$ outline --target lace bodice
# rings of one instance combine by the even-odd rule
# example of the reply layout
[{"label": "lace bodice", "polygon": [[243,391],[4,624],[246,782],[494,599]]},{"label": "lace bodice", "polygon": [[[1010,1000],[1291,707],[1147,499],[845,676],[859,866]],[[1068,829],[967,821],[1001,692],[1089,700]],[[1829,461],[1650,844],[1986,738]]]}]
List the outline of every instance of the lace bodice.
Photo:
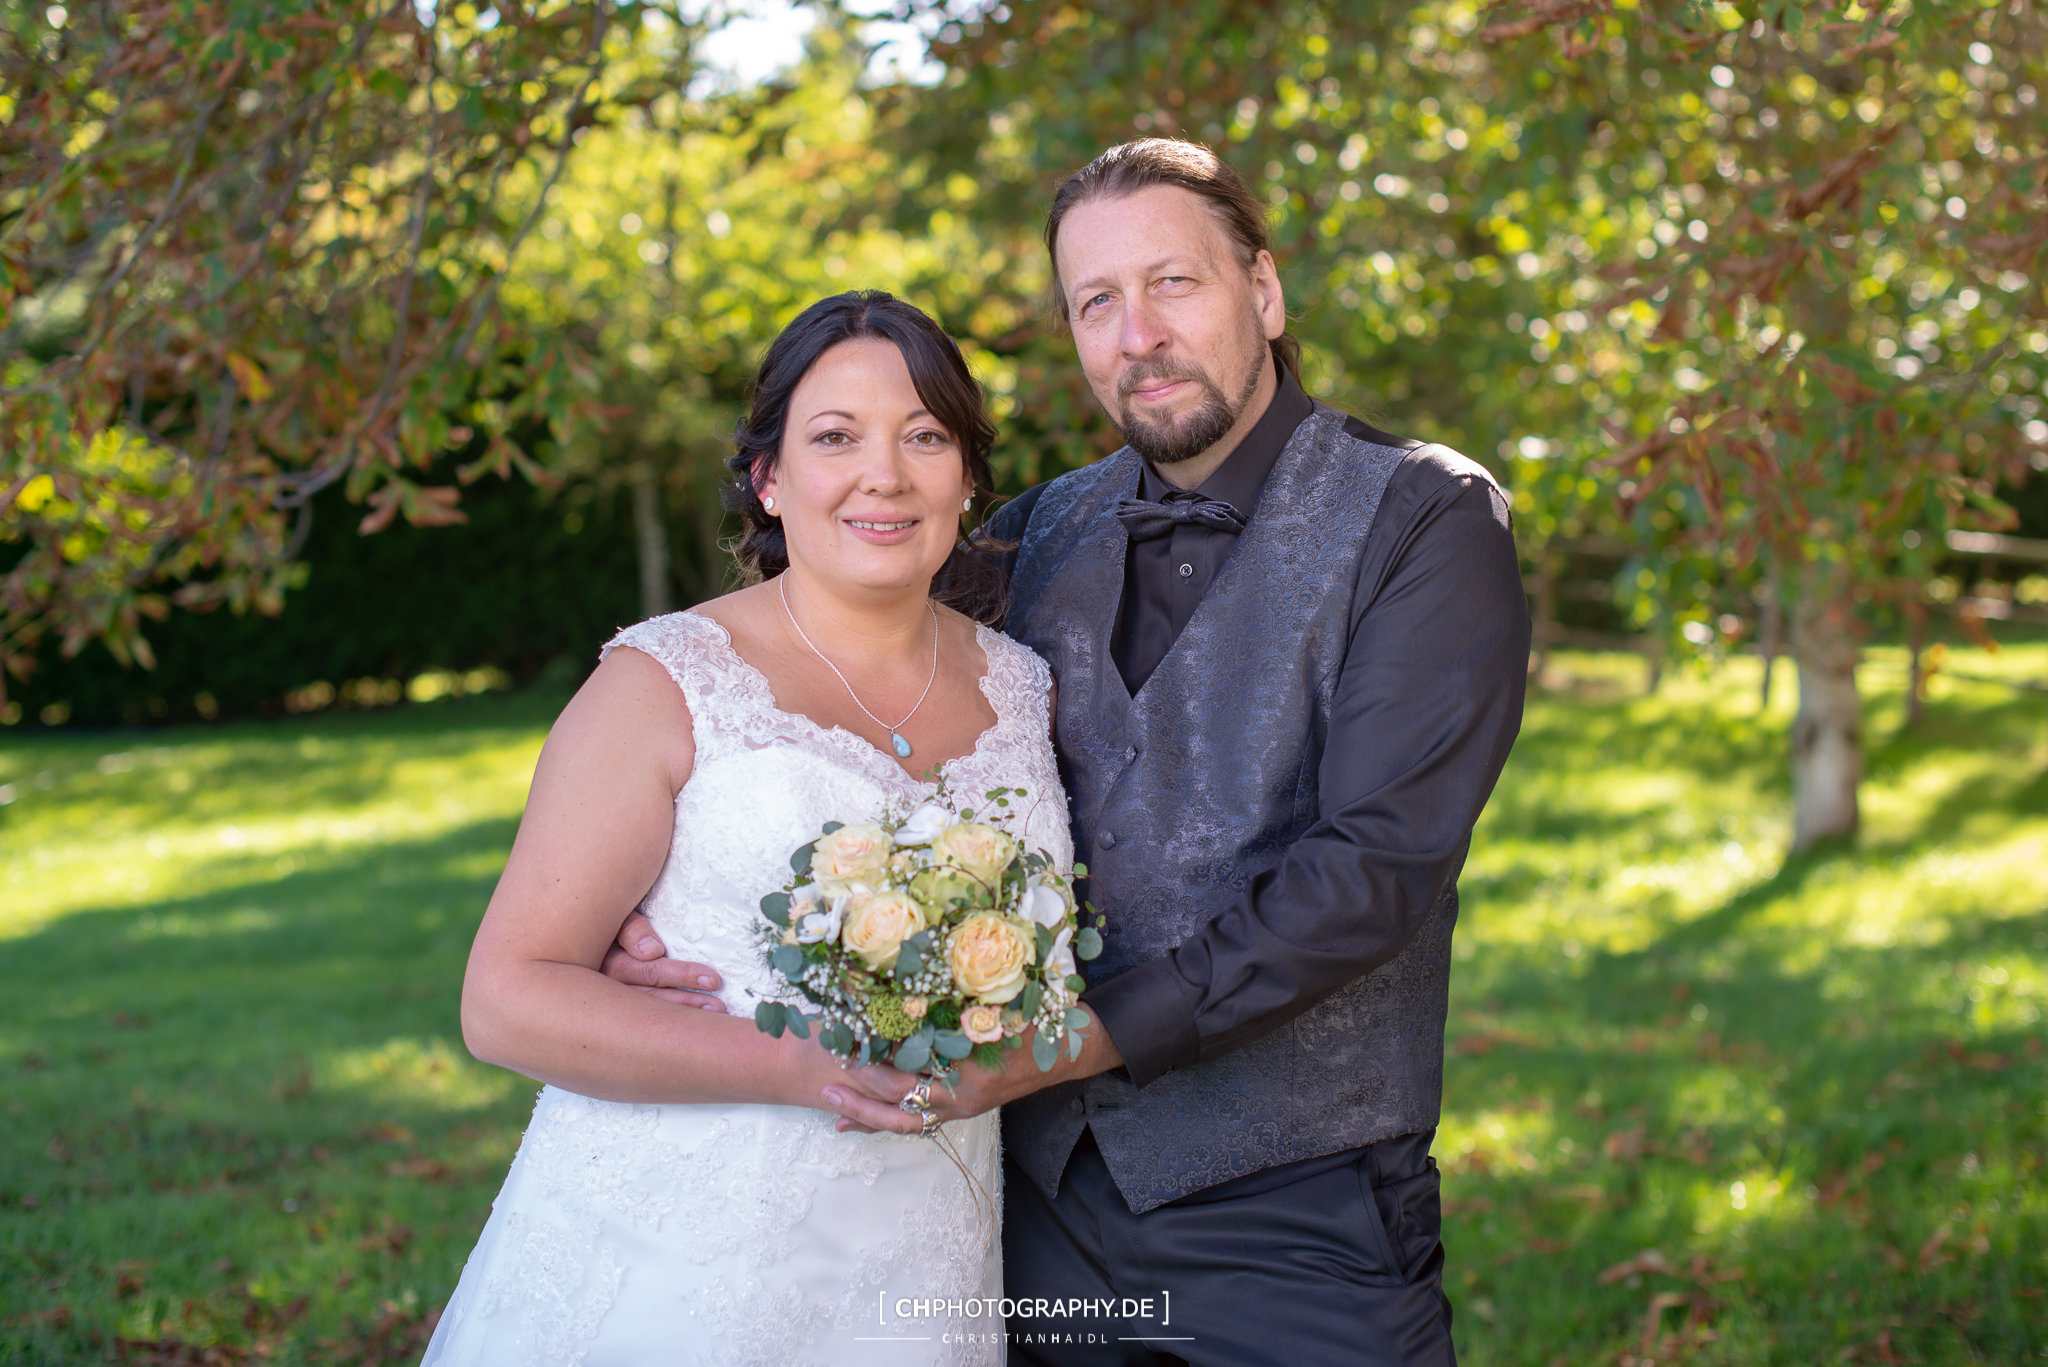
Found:
[{"label": "lace bodice", "polygon": [[[691,713],[696,755],[693,773],[677,796],[674,832],[668,861],[641,905],[672,957],[711,964],[726,980],[720,995],[729,1010],[748,1012],[774,984],[757,948],[758,900],[788,879],[788,854],[818,835],[825,821],[863,822],[888,803],[913,804],[932,794],[935,786],[911,777],[897,761],[854,733],[778,709],[767,678],[738,656],[724,627],[695,612],[679,612],[640,623],[617,634],[604,652],[630,645],[660,662],[682,690]],[[971,752],[941,767],[952,793],[971,800],[997,785],[1027,790],[1005,813],[989,806],[976,812],[1070,870],[1073,857],[1066,805],[1049,737],[1049,671],[1035,653],[995,631],[979,626],[975,637],[988,662],[980,687],[998,718]]]}]

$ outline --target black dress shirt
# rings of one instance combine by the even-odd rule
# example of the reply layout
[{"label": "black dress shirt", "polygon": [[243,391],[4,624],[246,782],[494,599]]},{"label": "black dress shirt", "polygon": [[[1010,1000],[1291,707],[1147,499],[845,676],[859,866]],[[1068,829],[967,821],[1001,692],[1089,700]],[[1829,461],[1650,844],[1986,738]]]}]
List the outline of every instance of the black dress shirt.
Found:
[{"label": "black dress shirt", "polygon": [[[1258,876],[1237,900],[1170,953],[1091,988],[1085,995],[1140,1087],[1168,1070],[1221,1056],[1275,1029],[1402,952],[1418,931],[1461,863],[1469,837],[1520,729],[1531,629],[1507,503],[1491,481],[1449,468],[1423,451],[1398,464],[1382,496],[1354,592],[1350,645],[1336,685],[1319,776],[1320,818],[1273,868]],[[1114,640],[1114,660],[1134,691],[1164,656],[1236,541],[1232,534],[1189,525],[1132,548]],[[1279,451],[1312,407],[1288,376],[1263,420],[1201,490],[1250,514]],[[1019,541],[1041,485],[1002,508],[989,526],[1001,543]],[[1351,419],[1346,430],[1377,445],[1416,446]],[[1141,478],[1141,498],[1166,487],[1149,468]]]},{"label": "black dress shirt", "polygon": [[[1112,658],[1134,697],[1178,638],[1241,534],[1190,522],[1177,525],[1169,535],[1132,541],[1126,558],[1124,589],[1112,643]],[[1291,373],[1281,370],[1278,388],[1266,412],[1224,463],[1191,494],[1228,503],[1250,519],[1274,463],[1300,423],[1313,412],[1313,405]],[[1153,503],[1187,495],[1168,484],[1149,463],[1143,465],[1136,497]]]}]

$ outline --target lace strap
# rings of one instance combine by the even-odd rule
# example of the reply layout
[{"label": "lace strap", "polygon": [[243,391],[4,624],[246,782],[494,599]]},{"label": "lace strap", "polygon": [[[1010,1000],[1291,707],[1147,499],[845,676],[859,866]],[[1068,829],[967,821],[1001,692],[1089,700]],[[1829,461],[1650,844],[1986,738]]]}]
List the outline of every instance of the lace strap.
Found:
[{"label": "lace strap", "polygon": [[796,720],[774,708],[773,695],[764,677],[737,654],[725,629],[711,619],[689,610],[645,620],[622,630],[602,647],[600,659],[623,645],[639,650],[660,663],[684,694],[700,755],[717,752],[729,744],[752,747],[780,739],[801,739],[802,731]]},{"label": "lace strap", "polygon": [[988,687],[986,692],[997,713],[1000,726],[1022,728],[1027,735],[1041,735],[1049,732],[1051,675],[1048,666],[1032,649],[991,628],[979,627],[976,634],[988,663]]}]

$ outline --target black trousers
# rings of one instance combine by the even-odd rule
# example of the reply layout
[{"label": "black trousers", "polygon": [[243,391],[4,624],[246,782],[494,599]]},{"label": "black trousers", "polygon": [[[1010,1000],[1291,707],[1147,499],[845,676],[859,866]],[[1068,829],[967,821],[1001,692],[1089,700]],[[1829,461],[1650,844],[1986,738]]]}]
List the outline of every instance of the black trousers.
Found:
[{"label": "black trousers", "polygon": [[1254,1364],[1309,1367],[1338,1363],[1375,1367],[1454,1367],[1450,1306],[1443,1292],[1439,1176],[1429,1150],[1434,1130],[1248,1175],[1136,1216],[1127,1208],[1090,1134],[1084,1132],[1052,1200],[1012,1162],[1005,1171],[1005,1298],[1019,1303],[1008,1325],[1012,1367],[1250,1367]]}]

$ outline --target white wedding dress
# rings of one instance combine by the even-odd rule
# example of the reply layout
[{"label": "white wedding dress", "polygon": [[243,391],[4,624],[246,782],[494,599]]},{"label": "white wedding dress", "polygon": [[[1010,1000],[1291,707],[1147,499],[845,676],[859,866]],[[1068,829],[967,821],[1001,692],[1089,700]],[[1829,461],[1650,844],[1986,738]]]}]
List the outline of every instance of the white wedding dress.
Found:
[{"label": "white wedding dress", "polygon": [[[504,1186],[424,1356],[429,1367],[691,1364],[847,1365],[1001,1364],[1003,1320],[996,1314],[897,1315],[899,1300],[962,1302],[1001,1295],[999,1134],[994,1113],[944,1127],[981,1193],[934,1142],[892,1135],[839,1134],[825,1111],[760,1104],[628,1104],[588,1099],[551,1086],[543,1089]],[[695,729],[695,768],[677,798],[669,859],[642,904],[673,957],[707,963],[723,974],[726,1009],[745,1018],[773,984],[754,933],[760,899],[788,879],[788,856],[830,821],[860,822],[890,802],[913,804],[933,792],[862,738],[777,709],[767,679],[733,652],[727,632],[706,617],[683,611],[625,629],[604,650],[631,645],[663,664],[684,693]],[[1049,733],[1047,667],[1029,649],[983,627],[976,635],[988,663],[981,686],[998,719],[970,754],[944,766],[952,792],[972,805],[994,786],[1026,789],[1009,807],[1009,830],[1070,869],[1073,849]]]}]

